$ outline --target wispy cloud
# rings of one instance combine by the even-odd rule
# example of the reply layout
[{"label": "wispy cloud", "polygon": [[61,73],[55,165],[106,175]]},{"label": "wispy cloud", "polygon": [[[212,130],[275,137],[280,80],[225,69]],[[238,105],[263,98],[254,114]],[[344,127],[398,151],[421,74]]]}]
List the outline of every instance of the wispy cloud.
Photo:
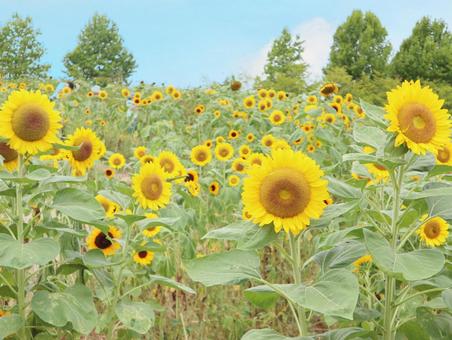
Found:
[{"label": "wispy cloud", "polygon": [[[295,35],[299,35],[304,42],[304,52],[303,57],[305,61],[309,66],[308,72],[311,80],[319,79],[322,75],[322,68],[327,64],[329,55],[329,50],[332,44],[335,27],[322,17],[315,17],[296,26],[290,29],[291,34]],[[267,55],[270,50],[272,45],[272,41],[270,41],[254,54],[246,57],[240,62],[239,71],[245,75],[252,77],[262,74],[266,63]]]}]

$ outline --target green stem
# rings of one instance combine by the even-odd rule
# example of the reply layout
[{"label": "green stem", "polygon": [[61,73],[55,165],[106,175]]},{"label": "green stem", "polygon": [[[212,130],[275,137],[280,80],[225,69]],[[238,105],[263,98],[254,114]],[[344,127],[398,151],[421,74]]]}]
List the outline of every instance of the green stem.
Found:
[{"label": "green stem", "polygon": [[[391,275],[387,273],[385,283],[385,296],[384,319],[384,340],[393,340],[395,336],[395,328],[393,324],[393,313],[394,315],[393,303],[396,292],[396,279]],[[392,236],[390,244],[394,252],[397,250],[398,228],[398,223],[400,208],[400,195],[403,177],[404,168],[400,167],[397,177],[394,171],[390,171],[393,187],[393,194],[392,219],[391,228]]]},{"label": "green stem", "polygon": [[[289,237],[292,262],[293,275],[294,281],[297,285],[302,283],[301,276],[301,265],[300,261],[301,259],[300,246],[300,242],[298,237],[291,234],[290,233]],[[297,303],[297,308],[298,320],[301,327],[301,331],[300,336],[304,336],[308,335],[308,326],[306,318],[306,314],[304,308]]]},{"label": "green stem", "polygon": [[[25,269],[17,269],[17,299],[18,313],[22,321],[22,327],[18,330],[18,335],[20,339],[28,339],[26,328],[25,292]],[[23,183],[19,182],[16,185],[16,204],[17,226],[17,238],[21,245],[24,243],[24,225],[23,221],[24,217],[22,202],[23,199],[22,184]],[[24,167],[23,160],[22,156],[19,156],[18,159],[19,178],[22,178],[24,175]]]}]

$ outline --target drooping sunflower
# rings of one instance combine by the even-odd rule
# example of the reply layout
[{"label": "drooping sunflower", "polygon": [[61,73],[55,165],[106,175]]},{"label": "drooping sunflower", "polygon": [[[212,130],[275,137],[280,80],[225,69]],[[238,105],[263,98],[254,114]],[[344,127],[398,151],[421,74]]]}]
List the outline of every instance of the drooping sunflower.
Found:
[{"label": "drooping sunflower", "polygon": [[220,143],[216,145],[215,150],[215,154],[218,160],[219,159],[221,161],[226,161],[233,157],[234,150],[231,144],[227,143]]},{"label": "drooping sunflower", "polygon": [[417,231],[417,233],[421,239],[425,242],[426,246],[433,247],[439,246],[446,243],[449,232],[448,231],[449,226],[447,222],[442,218],[438,216],[429,219],[421,225]]},{"label": "drooping sunflower", "polygon": [[138,174],[135,174],[132,179],[132,186],[134,190],[133,196],[136,198],[143,208],[148,208],[153,210],[157,210],[162,207],[166,206],[169,202],[171,197],[171,183],[167,182],[167,178],[168,176],[160,165],[155,163],[147,163],[142,166]]},{"label": "drooping sunflower", "polygon": [[13,149],[9,147],[7,143],[1,142],[0,143],[0,154],[3,158],[3,166],[8,170],[6,171],[12,172],[17,168],[18,162],[18,152]]},{"label": "drooping sunflower", "polygon": [[145,266],[147,266],[151,264],[153,260],[154,256],[154,254],[152,251],[146,250],[141,250],[139,251],[134,253],[133,258],[134,262],[135,262],[140,265]]},{"label": "drooping sunflower", "polygon": [[[143,230],[143,235],[149,238],[153,238],[155,236],[160,232],[161,228],[161,226],[151,226]],[[144,216],[149,219],[154,219],[158,218],[158,215],[153,213],[149,213]]]},{"label": "drooping sunflower", "polygon": [[92,130],[83,128],[77,128],[74,134],[69,136],[65,144],[69,146],[78,146],[79,150],[67,151],[66,156],[73,169],[83,174],[89,169],[93,167],[95,161],[101,158],[104,152],[105,145],[100,141]]},{"label": "drooping sunflower", "polygon": [[126,162],[125,158],[122,154],[118,153],[113,153],[109,158],[109,160],[108,161],[110,166],[115,169],[120,169],[124,166]]},{"label": "drooping sunflower", "polygon": [[271,124],[276,125],[280,125],[284,123],[286,119],[286,117],[283,112],[279,110],[274,110],[269,117]]},{"label": "drooping sunflower", "polygon": [[118,228],[113,226],[109,226],[108,234],[103,233],[100,229],[94,228],[87,238],[86,241],[88,249],[99,249],[103,252],[105,256],[110,256],[115,254],[120,248],[120,243],[115,240],[121,239],[122,232]]},{"label": "drooping sunflower", "polygon": [[251,168],[248,172],[248,176],[244,181],[244,186],[242,197],[245,210],[251,213],[253,222],[261,226],[272,223],[277,233],[282,229],[286,232],[298,233],[310,224],[311,219],[320,217],[325,207],[324,200],[328,199],[327,181],[321,178],[323,173],[316,162],[302,153],[288,150],[273,150],[271,157],[265,158],[261,166]]},{"label": "drooping sunflower", "polygon": [[113,217],[115,213],[116,213],[120,210],[120,206],[116,203],[101,195],[98,195],[94,198],[101,204],[105,211],[106,216],[109,217]]},{"label": "drooping sunflower", "polygon": [[139,160],[140,159],[145,155],[147,154],[147,148],[144,146],[139,146],[134,149],[134,154],[135,158]]},{"label": "drooping sunflower", "polygon": [[407,147],[415,154],[425,154],[428,150],[436,155],[438,150],[450,141],[450,133],[452,125],[452,120],[450,120],[447,110],[442,108],[444,101],[439,98],[428,86],[422,88],[419,80],[415,82],[411,81],[405,81],[399,86],[387,94],[388,98],[388,104],[384,107],[387,113],[384,117],[390,121],[389,131],[396,133],[395,146],[406,143]]},{"label": "drooping sunflower", "polygon": [[320,90],[320,94],[324,96],[328,96],[334,93],[334,94],[338,93],[339,90],[337,86],[333,83],[325,83]]},{"label": "drooping sunflower", "polygon": [[452,166],[452,143],[450,142],[439,149],[437,154],[436,157],[437,164],[446,165]]},{"label": "drooping sunflower", "polygon": [[0,110],[0,136],[6,138],[10,147],[21,154],[34,154],[51,149],[53,143],[57,143],[59,140],[57,135],[60,128],[62,127],[60,113],[54,110],[54,103],[50,101],[48,97],[42,94],[39,91],[31,92],[24,90],[12,92],[2,106]]},{"label": "drooping sunflower", "polygon": [[212,195],[217,196],[219,193],[220,189],[220,185],[217,181],[213,181],[215,182],[210,183],[209,187],[209,191]]},{"label": "drooping sunflower", "polygon": [[386,167],[380,164],[374,163],[367,163],[363,165],[368,169],[369,173],[373,175],[377,181],[384,181],[389,178],[389,172]]},{"label": "drooping sunflower", "polygon": [[195,165],[204,166],[208,164],[211,160],[212,159],[212,155],[209,147],[208,147],[204,145],[198,145],[193,148],[191,152],[191,160]]},{"label": "drooping sunflower", "polygon": [[354,268],[353,272],[358,272],[362,265],[367,263],[371,263],[372,262],[372,258],[371,255],[367,254],[363,256],[362,256],[352,263],[355,268]]}]

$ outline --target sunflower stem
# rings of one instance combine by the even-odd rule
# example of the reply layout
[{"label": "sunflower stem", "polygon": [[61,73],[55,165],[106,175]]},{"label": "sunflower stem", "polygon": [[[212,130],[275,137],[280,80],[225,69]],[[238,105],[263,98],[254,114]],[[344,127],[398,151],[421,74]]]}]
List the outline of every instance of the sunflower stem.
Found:
[{"label": "sunflower stem", "polygon": [[[295,284],[299,285],[302,282],[301,277],[301,266],[300,259],[301,261],[300,244],[299,236],[295,236],[290,233],[289,236],[291,255],[292,261],[293,277]],[[308,335],[308,325],[306,317],[306,313],[304,309],[301,305],[297,304],[298,323],[300,324],[301,329],[300,336],[304,336]]]}]

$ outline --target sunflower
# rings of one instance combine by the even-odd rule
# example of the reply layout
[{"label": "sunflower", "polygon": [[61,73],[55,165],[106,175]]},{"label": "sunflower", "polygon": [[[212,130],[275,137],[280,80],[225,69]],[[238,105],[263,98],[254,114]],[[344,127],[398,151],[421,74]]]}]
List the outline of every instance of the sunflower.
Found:
[{"label": "sunflower", "polygon": [[221,117],[221,111],[217,110],[214,111],[214,116],[217,118]]},{"label": "sunflower", "polygon": [[57,134],[59,129],[62,127],[60,113],[54,110],[54,103],[50,101],[48,97],[42,94],[39,91],[31,92],[24,90],[12,92],[4,103],[0,110],[0,136],[6,138],[10,147],[22,155],[26,153],[33,154],[48,150],[52,147],[52,144],[59,141]]},{"label": "sunflower", "polygon": [[115,169],[120,169],[124,166],[126,162],[125,158],[122,154],[118,153],[115,153],[110,156],[108,161],[110,166]]},{"label": "sunflower", "polygon": [[239,173],[243,173],[246,171],[248,163],[244,160],[240,158],[237,158],[232,162],[231,169]]},{"label": "sunflower", "polygon": [[248,172],[248,176],[244,181],[244,187],[242,198],[245,210],[251,213],[253,222],[262,226],[273,222],[274,230],[278,232],[283,229],[296,235],[309,224],[311,219],[320,217],[325,207],[324,200],[328,199],[327,181],[322,179],[323,173],[315,161],[300,152],[289,150],[272,150],[272,156],[264,159],[261,166],[251,168]]},{"label": "sunflower", "polygon": [[100,92],[99,90],[98,97],[102,100],[104,100],[108,98],[108,94],[105,90],[101,90]]},{"label": "sunflower", "polygon": [[268,95],[270,98],[274,98],[276,95],[276,91],[274,89],[270,89],[269,91],[268,89]]},{"label": "sunflower", "polygon": [[197,172],[198,171],[193,170],[189,170],[188,169],[187,174],[184,180],[185,183],[192,182],[198,182],[199,180],[199,176]]},{"label": "sunflower", "polygon": [[255,105],[255,100],[254,96],[249,96],[245,98],[244,97],[243,104],[245,108],[253,108]]},{"label": "sunflower", "polygon": [[228,182],[229,186],[233,187],[237,186],[240,182],[240,178],[236,175],[231,175],[230,177],[229,175]]},{"label": "sunflower", "polygon": [[370,263],[372,262],[372,258],[371,255],[367,255],[369,254],[362,256],[355,261],[353,262],[353,266],[356,268],[352,271],[354,272],[358,272],[361,266],[362,265],[366,263]]},{"label": "sunflower", "polygon": [[452,166],[452,143],[450,142],[439,149],[437,154],[436,157],[437,164],[446,165]]},{"label": "sunflower", "polygon": [[277,95],[278,99],[282,101],[286,99],[288,96],[288,94],[284,91],[278,91]]},{"label": "sunflower", "polygon": [[447,110],[441,108],[444,102],[428,87],[421,87],[420,81],[412,82],[405,81],[399,86],[388,93],[388,103],[385,108],[387,113],[384,117],[390,121],[388,130],[397,134],[395,141],[395,147],[405,143],[414,154],[424,154],[429,151],[437,155],[437,151],[449,142],[450,131],[452,122],[449,118]]},{"label": "sunflower", "polygon": [[345,97],[345,101],[348,103],[351,103],[353,99],[353,97],[351,93],[346,93]]},{"label": "sunflower", "polygon": [[324,84],[320,90],[320,94],[324,96],[328,96],[334,93],[335,94],[337,94],[339,90],[337,86],[333,83],[326,83],[325,86]]},{"label": "sunflower", "polygon": [[232,129],[233,130],[230,130],[228,135],[229,139],[235,139],[239,137],[240,133],[236,130]]},{"label": "sunflower", "polygon": [[253,133],[248,133],[246,137],[247,141],[250,142],[254,141],[255,137]]},{"label": "sunflower", "polygon": [[332,114],[328,113],[324,115],[324,121],[331,124],[334,124],[336,120],[336,118],[334,114]]},{"label": "sunflower", "polygon": [[66,156],[73,169],[83,174],[92,167],[95,161],[101,158],[105,151],[104,152],[105,145],[100,141],[92,130],[83,128],[77,128],[73,135],[70,135],[66,141],[65,144],[69,146],[78,146],[79,150],[67,151]]},{"label": "sunflower", "polygon": [[261,166],[265,157],[263,154],[259,153],[253,153],[249,156],[248,161],[249,165],[252,166]]},{"label": "sunflower", "polygon": [[104,174],[107,179],[110,179],[114,177],[115,173],[114,169],[110,168],[106,168],[104,171]]},{"label": "sunflower", "polygon": [[209,147],[208,147],[204,145],[199,145],[195,147],[194,147],[191,152],[191,160],[195,165],[204,166],[208,164],[211,160],[212,159],[212,155]]},{"label": "sunflower", "polygon": [[0,156],[2,156],[3,160],[3,167],[5,167],[9,172],[13,172],[17,167],[18,163],[18,154],[15,150],[10,148],[7,143],[1,142],[0,143]]},{"label": "sunflower", "polygon": [[153,210],[157,210],[160,208],[165,206],[170,202],[172,184],[166,181],[168,176],[159,164],[151,163],[147,163],[142,166],[139,173],[134,175],[132,179],[132,185],[134,192],[133,196],[136,198],[143,208],[148,208]]},{"label": "sunflower", "polygon": [[152,251],[146,250],[140,250],[142,251],[135,252],[133,256],[133,260],[138,264],[144,266],[150,265],[152,262],[154,257],[154,253]]},{"label": "sunflower", "polygon": [[149,155],[145,155],[140,158],[140,162],[142,165],[145,164],[152,163],[157,159],[153,156],[148,154]]},{"label": "sunflower", "polygon": [[425,242],[427,246],[434,247],[439,246],[446,243],[449,232],[448,231],[449,226],[447,222],[442,217],[437,216],[429,219],[421,225],[417,231],[417,233],[421,239]]},{"label": "sunflower", "polygon": [[213,147],[212,146],[212,141],[213,140],[209,139],[205,141],[204,141],[203,145],[204,145],[209,148]]},{"label": "sunflower", "polygon": [[154,91],[151,96],[151,100],[154,101],[159,101],[163,99],[163,94],[159,91]]},{"label": "sunflower", "polygon": [[220,189],[220,185],[216,180],[209,185],[209,191],[212,195],[217,196],[219,193]]},{"label": "sunflower", "polygon": [[267,147],[271,147],[275,141],[275,137],[274,139],[273,135],[269,134],[262,137],[261,142],[262,145]]},{"label": "sunflower", "polygon": [[144,146],[139,146],[134,149],[134,154],[135,158],[139,160],[140,159],[145,155],[147,154],[147,148]]},{"label": "sunflower", "polygon": [[105,211],[106,216],[109,217],[113,217],[115,213],[119,211],[120,207],[118,204],[112,201],[101,195],[98,195],[94,198],[101,204]]},{"label": "sunflower", "polygon": [[259,89],[258,92],[258,96],[261,98],[266,98],[268,95],[268,91],[265,89]]},{"label": "sunflower", "polygon": [[219,143],[215,148],[215,154],[218,160],[219,159],[221,161],[226,161],[233,157],[234,150],[231,144],[227,143]]},{"label": "sunflower", "polygon": [[186,182],[185,185],[190,193],[191,195],[195,197],[199,195],[200,191],[200,186],[198,182],[192,181],[188,181],[190,182]]},{"label": "sunflower", "polygon": [[312,95],[308,96],[306,100],[308,104],[317,104],[318,101],[316,96]]},{"label": "sunflower", "polygon": [[215,138],[215,140],[217,144],[219,143],[223,143],[225,142],[225,138],[223,136],[219,136]]},{"label": "sunflower", "polygon": [[239,149],[239,153],[242,157],[246,158],[247,157],[251,154],[251,150],[249,146],[245,144],[246,145],[242,145]]},{"label": "sunflower", "polygon": [[129,89],[125,88],[124,87],[121,91],[121,95],[124,97],[128,97],[130,96],[130,92]]},{"label": "sunflower", "polygon": [[279,110],[274,110],[269,117],[271,124],[276,125],[280,125],[284,123],[286,119],[286,117],[283,112]]},{"label": "sunflower", "polygon": [[120,243],[116,241],[120,238],[122,234],[120,230],[113,226],[109,226],[109,229],[107,235],[100,230],[96,228],[89,234],[86,240],[87,245],[88,249],[100,249],[104,254],[106,256],[114,255],[120,248]]},{"label": "sunflower", "polygon": [[182,93],[178,90],[174,90],[171,94],[172,98],[176,100],[180,99],[182,95]]},{"label": "sunflower", "polygon": [[[149,238],[153,238],[155,236],[160,232],[161,228],[161,226],[151,226],[143,230],[143,235]],[[158,218],[158,215],[153,213],[149,213],[145,215],[147,219],[154,219]]]},{"label": "sunflower", "polygon": [[377,181],[382,181],[386,180],[389,176],[389,171],[383,166],[379,164],[373,163],[366,163],[368,164],[364,164],[364,165],[370,173],[374,176]]}]

